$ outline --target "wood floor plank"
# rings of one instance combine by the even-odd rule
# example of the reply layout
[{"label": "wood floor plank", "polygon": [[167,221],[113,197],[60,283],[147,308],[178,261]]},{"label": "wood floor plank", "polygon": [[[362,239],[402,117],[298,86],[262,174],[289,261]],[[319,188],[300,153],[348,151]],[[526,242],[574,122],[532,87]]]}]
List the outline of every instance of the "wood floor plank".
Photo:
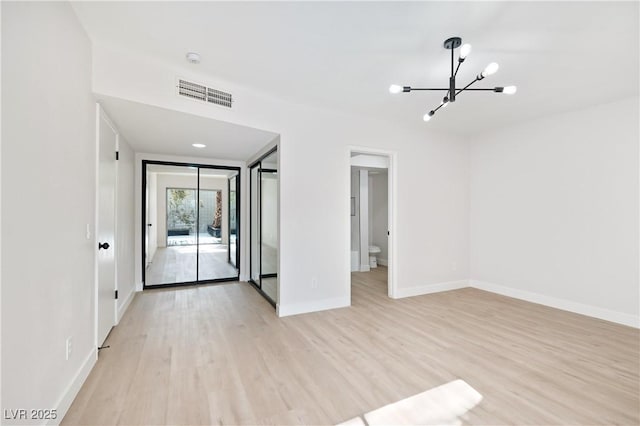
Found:
[{"label": "wood floor plank", "polygon": [[248,283],[235,283],[175,289],[161,289],[138,293],[121,322],[112,332],[96,366],[64,419],[62,424],[282,424],[335,424],[460,378],[483,395],[483,400],[460,420],[465,424],[615,424],[636,425],[640,423],[640,330],[478,290],[465,289],[396,300],[387,297],[385,267],[366,273],[352,273],[352,307],[277,319],[274,310]]}]

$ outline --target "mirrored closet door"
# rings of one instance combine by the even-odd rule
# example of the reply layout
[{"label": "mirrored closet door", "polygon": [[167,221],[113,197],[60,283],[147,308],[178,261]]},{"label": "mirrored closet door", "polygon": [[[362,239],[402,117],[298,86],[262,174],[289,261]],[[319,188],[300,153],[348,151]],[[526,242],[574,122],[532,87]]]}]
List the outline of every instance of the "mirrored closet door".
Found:
[{"label": "mirrored closet door", "polygon": [[278,181],[278,160],[277,153],[275,149],[250,166],[250,272],[251,282],[269,302],[275,305],[278,299],[278,206],[279,202],[278,195],[279,188]]}]

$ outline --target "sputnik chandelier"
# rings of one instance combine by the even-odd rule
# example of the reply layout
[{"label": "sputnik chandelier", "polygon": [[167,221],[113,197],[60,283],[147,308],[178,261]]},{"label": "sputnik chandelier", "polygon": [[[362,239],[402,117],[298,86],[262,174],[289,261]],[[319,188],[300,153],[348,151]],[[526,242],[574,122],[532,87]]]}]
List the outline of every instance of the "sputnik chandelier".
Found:
[{"label": "sputnik chandelier", "polygon": [[[483,71],[479,74],[468,84],[462,88],[456,88],[456,76],[461,65],[465,60],[471,51],[471,44],[465,44],[461,46],[462,40],[460,37],[451,37],[444,41],[444,48],[451,50],[451,72],[448,88],[415,88],[408,86],[391,85],[389,88],[390,93],[395,94],[403,92],[420,91],[446,91],[446,94],[439,106],[426,113],[423,117],[423,121],[429,121],[438,110],[445,107],[450,103],[456,101],[456,97],[463,91],[489,91],[506,94],[515,94],[517,89],[516,86],[512,86],[488,88],[469,88],[475,83],[495,73],[499,67],[498,63],[493,62],[486,66]],[[454,72],[454,49],[460,47],[460,54]]]}]

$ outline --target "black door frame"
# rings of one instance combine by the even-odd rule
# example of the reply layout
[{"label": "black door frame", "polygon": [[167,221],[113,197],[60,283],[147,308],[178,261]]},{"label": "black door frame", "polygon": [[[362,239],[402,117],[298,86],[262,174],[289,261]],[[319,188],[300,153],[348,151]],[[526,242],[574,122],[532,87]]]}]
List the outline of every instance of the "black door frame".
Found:
[{"label": "black door frame", "polygon": [[197,252],[196,257],[196,281],[150,285],[146,284],[146,244],[145,239],[148,226],[146,221],[147,205],[146,195],[147,181],[146,173],[147,171],[147,165],[157,165],[176,166],[196,168],[197,172],[197,176],[196,223],[199,224],[199,207],[200,185],[200,169],[207,169],[228,170],[237,172],[236,212],[238,216],[241,209],[240,195],[241,167],[200,164],[196,163],[187,163],[153,160],[142,160],[142,178],[141,193],[142,207],[141,222],[142,226],[141,235],[142,248],[141,250],[142,278],[143,290],[150,289],[171,287],[188,286],[234,281],[239,281],[240,271],[240,235],[241,229],[239,217],[236,221],[236,250],[238,262],[235,267],[238,272],[235,277],[223,278],[204,280],[198,280],[199,268],[199,236],[197,232],[196,237]]}]

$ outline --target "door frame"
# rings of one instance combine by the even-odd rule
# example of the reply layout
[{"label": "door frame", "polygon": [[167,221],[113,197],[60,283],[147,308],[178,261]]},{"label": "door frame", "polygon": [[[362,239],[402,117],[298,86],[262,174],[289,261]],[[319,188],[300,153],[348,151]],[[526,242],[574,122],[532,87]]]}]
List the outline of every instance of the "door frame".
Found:
[{"label": "door frame", "polygon": [[[240,266],[240,234],[241,230],[240,222],[241,200],[241,167],[236,166],[214,165],[197,163],[141,159],[141,236],[141,277],[143,290],[172,287],[190,286],[235,281],[239,281],[241,273]],[[238,219],[237,220],[237,234],[236,249],[238,252],[238,264],[235,266],[238,272],[235,277],[203,280],[190,281],[186,282],[149,285],[146,284],[146,269],[145,240],[147,229],[146,223],[147,221],[146,214],[147,210],[146,195],[147,178],[146,173],[147,169],[147,165],[161,165],[197,168],[197,184],[196,193],[199,197],[200,181],[200,169],[207,169],[228,170],[237,172],[237,189],[236,198]],[[198,256],[196,256],[196,278],[198,273]],[[198,221],[199,223],[199,207],[198,210]]]},{"label": "door frame", "polygon": [[[397,237],[396,237],[397,223],[397,152],[393,151],[369,147],[352,145],[348,146],[347,153],[346,184],[345,207],[345,218],[351,217],[351,159],[352,153],[367,154],[387,157],[389,161],[388,176],[388,207],[388,260],[387,293],[389,298],[397,298],[397,269],[396,265],[397,253]],[[348,266],[347,271],[347,277],[349,300],[351,300],[351,241],[350,237],[351,229],[350,221],[347,219],[346,246],[345,260]]]}]

